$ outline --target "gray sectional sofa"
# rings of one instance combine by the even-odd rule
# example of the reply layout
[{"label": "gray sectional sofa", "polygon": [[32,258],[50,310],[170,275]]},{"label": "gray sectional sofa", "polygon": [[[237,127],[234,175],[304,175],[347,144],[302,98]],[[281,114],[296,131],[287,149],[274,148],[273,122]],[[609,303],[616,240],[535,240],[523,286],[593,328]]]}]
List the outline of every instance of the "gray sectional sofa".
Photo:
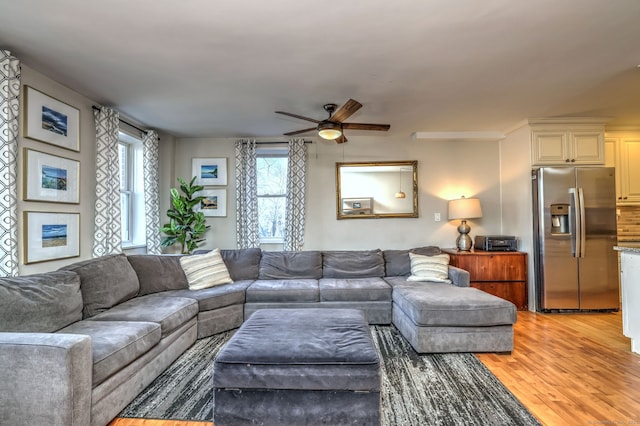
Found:
[{"label": "gray sectional sofa", "polygon": [[[362,310],[370,324],[394,324],[419,352],[474,351],[511,352],[516,311],[511,303],[469,287],[469,273],[449,265],[448,271],[452,284],[407,282],[411,267],[408,250],[268,252],[257,249],[221,250],[222,258],[234,282],[199,290],[190,290],[178,255],[114,255],[78,262],[48,273],[12,278],[0,278],[0,389],[0,418],[4,424],[91,425],[105,425],[197,339],[239,327],[254,311],[264,308],[356,308]],[[440,253],[436,246],[410,250],[427,256]]]}]

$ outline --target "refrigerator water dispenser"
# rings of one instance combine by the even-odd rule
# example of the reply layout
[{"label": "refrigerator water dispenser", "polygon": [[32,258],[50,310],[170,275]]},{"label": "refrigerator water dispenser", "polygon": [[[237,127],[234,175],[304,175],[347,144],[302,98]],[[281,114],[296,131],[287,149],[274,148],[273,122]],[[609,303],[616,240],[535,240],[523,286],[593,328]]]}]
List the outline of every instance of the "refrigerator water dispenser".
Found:
[{"label": "refrigerator water dispenser", "polygon": [[569,204],[550,204],[551,222],[551,234],[569,234]]}]

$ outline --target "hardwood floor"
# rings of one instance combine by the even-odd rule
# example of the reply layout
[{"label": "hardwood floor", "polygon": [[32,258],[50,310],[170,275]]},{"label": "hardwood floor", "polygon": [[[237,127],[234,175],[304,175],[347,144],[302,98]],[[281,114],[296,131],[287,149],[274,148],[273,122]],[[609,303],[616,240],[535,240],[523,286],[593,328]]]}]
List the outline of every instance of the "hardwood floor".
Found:
[{"label": "hardwood floor", "polygon": [[630,341],[622,335],[621,314],[540,314],[520,311],[515,330],[515,351],[510,355],[482,354],[476,355],[524,405],[545,425],[640,424],[640,355],[630,353]]},{"label": "hardwood floor", "polygon": [[[520,311],[515,329],[515,347],[512,355],[482,354],[476,355],[524,405],[545,425],[585,425],[640,424],[640,355],[630,353],[630,341],[622,335],[621,314],[541,314]],[[116,419],[108,426],[211,426],[212,422],[187,422],[138,419]]]}]

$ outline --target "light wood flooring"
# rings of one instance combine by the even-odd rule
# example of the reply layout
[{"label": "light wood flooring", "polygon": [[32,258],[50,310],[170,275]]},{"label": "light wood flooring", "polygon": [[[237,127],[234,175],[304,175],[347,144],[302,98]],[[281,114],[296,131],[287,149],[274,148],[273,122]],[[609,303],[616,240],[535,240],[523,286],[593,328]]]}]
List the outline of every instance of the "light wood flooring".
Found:
[{"label": "light wood flooring", "polygon": [[[622,335],[621,314],[541,314],[529,312],[519,312],[515,332],[515,347],[512,355],[478,354],[479,358],[508,389],[545,425],[583,425],[640,424],[640,355],[630,353],[630,341]],[[211,426],[212,422],[188,422],[139,419],[116,419],[108,426]]]}]

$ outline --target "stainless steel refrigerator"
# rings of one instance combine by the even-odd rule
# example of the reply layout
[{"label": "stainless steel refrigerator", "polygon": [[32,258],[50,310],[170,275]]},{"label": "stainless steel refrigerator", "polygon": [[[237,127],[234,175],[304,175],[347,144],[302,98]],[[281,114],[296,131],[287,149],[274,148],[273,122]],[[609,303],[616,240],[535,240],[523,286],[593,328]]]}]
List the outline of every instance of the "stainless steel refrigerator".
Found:
[{"label": "stainless steel refrigerator", "polygon": [[545,167],[532,171],[534,231],[534,259],[537,296],[537,310],[543,312],[566,311],[617,311],[619,307],[618,265],[617,254],[613,249],[617,242],[617,228],[615,188],[615,169],[608,167]]}]

